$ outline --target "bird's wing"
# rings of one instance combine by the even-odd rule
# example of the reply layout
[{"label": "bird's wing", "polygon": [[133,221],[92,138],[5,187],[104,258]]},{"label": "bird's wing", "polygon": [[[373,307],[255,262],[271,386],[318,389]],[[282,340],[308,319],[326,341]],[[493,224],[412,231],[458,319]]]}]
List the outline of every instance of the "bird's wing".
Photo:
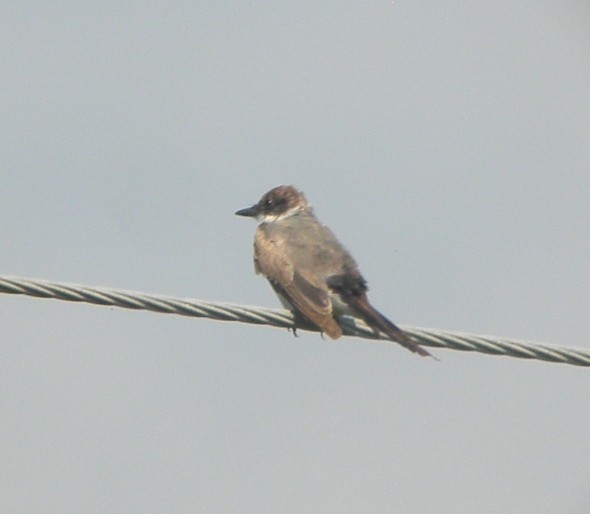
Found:
[{"label": "bird's wing", "polygon": [[256,272],[264,275],[274,286],[283,292],[291,304],[305,317],[316,325],[331,338],[336,339],[342,335],[342,331],[332,314],[332,306],[326,285],[314,279],[313,274],[304,269],[295,270],[288,249],[286,240],[279,232],[275,231],[271,234],[262,226],[257,229],[255,240],[255,264]]}]

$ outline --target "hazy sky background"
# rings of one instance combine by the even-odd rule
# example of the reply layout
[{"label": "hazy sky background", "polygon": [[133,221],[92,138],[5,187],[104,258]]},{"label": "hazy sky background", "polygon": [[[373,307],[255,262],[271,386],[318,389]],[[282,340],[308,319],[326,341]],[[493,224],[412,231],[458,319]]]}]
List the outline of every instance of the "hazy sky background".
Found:
[{"label": "hazy sky background", "polygon": [[[373,303],[400,325],[432,327],[590,348],[590,7],[582,1],[444,2],[143,2],[95,3],[30,1],[0,5],[0,139],[2,274],[273,307],[280,306],[267,283],[252,271],[252,242],[255,224],[232,214],[282,182],[296,184],[358,260],[370,286]],[[336,343],[303,331],[297,340],[283,330],[13,296],[0,295],[0,511],[9,513],[286,512],[523,513],[590,513],[590,373],[585,368],[434,349],[441,362],[422,359],[401,348],[347,337]]]}]

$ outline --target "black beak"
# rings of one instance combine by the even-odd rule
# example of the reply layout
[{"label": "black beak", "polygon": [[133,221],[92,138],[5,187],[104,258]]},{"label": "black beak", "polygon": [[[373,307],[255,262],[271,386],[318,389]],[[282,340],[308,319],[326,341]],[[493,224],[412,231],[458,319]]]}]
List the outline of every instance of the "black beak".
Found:
[{"label": "black beak", "polygon": [[254,205],[254,206],[242,209],[239,210],[235,212],[235,215],[243,216],[248,217],[256,217],[258,213],[258,210],[256,205]]}]

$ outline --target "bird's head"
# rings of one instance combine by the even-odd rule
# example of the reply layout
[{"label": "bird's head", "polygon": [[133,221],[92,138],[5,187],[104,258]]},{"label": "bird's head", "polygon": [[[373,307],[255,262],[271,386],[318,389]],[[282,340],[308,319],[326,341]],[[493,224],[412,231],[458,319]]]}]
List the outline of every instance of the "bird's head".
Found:
[{"label": "bird's head", "polygon": [[236,211],[236,215],[249,217],[253,217],[262,222],[270,222],[278,220],[308,209],[309,205],[303,193],[290,185],[283,185],[274,188],[264,194],[260,200],[254,205],[250,207]]}]

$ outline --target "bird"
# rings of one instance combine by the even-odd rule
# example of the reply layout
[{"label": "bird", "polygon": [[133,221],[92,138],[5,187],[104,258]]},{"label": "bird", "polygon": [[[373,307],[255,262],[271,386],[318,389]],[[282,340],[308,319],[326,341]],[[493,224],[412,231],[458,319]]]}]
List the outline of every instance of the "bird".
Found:
[{"label": "bird", "polygon": [[265,193],[255,205],[236,211],[235,215],[255,218],[259,223],[255,233],[254,248],[254,263],[256,273],[265,276],[285,308],[291,310],[297,319],[313,326],[333,339],[337,339],[343,335],[339,317],[346,315],[362,319],[378,337],[383,334],[392,341],[421,356],[433,356],[373,306],[367,298],[368,285],[353,257],[339,241],[329,227],[319,221],[304,194],[292,185],[280,185]]}]

